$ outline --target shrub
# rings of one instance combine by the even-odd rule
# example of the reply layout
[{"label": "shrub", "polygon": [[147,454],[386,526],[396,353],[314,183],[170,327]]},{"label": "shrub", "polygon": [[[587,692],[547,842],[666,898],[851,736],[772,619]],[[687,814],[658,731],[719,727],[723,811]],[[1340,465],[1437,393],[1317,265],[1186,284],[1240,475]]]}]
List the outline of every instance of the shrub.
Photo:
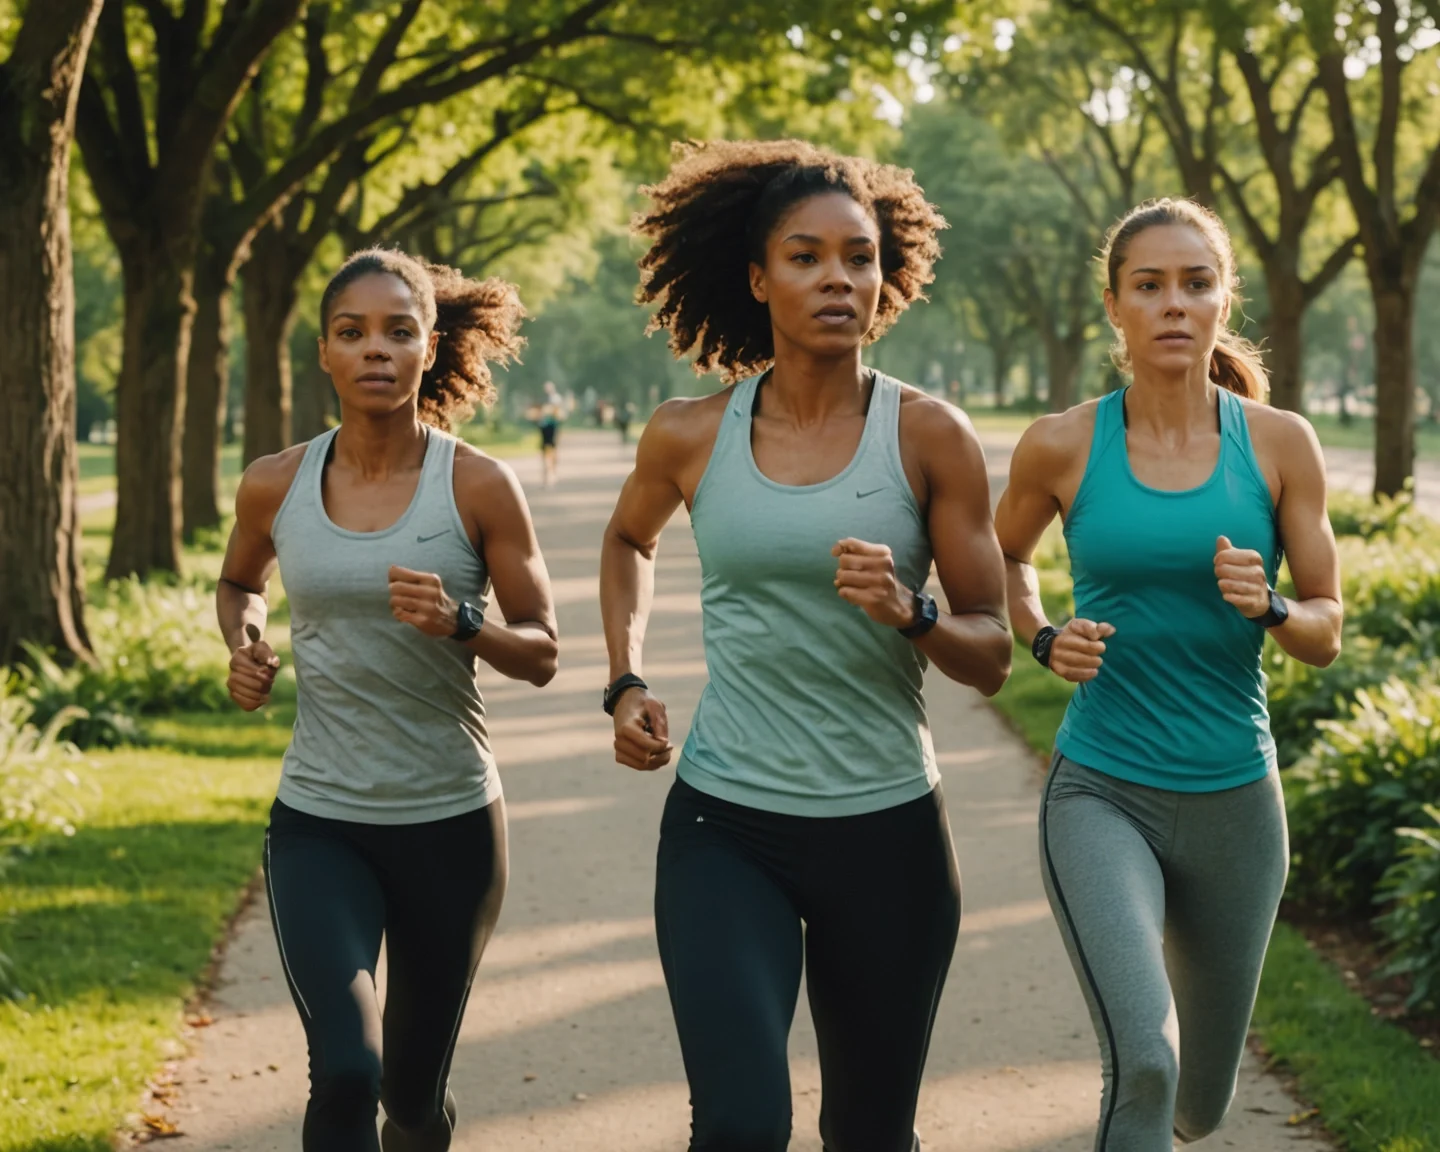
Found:
[{"label": "shrub", "polygon": [[73,706],[61,709],[41,728],[33,724],[34,704],[0,684],[0,858],[47,830],[73,836],[75,830],[74,821],[84,813],[78,799],[85,788],[76,769],[80,755],[74,744],[60,739],[60,731],[84,712]]},{"label": "shrub", "polygon": [[171,711],[215,711],[226,707],[224,650],[214,630],[209,589],[197,584],[146,583],[133,579],[111,583],[88,617],[96,664],[63,668],[42,650],[27,648],[29,663],[14,670],[21,691],[33,703],[37,723],[43,725],[69,705],[78,705],[87,715],[69,721],[63,735],[82,747],[142,742],[138,716]]},{"label": "shrub", "polygon": [[1440,625],[1440,535],[1425,536],[1379,537],[1368,541],[1348,540],[1341,543],[1341,569],[1343,577],[1343,596],[1350,630],[1396,645],[1433,645],[1432,631]]},{"label": "shrub", "polygon": [[1412,480],[1402,492],[1393,497],[1382,497],[1377,500],[1359,493],[1337,492],[1331,494],[1328,501],[1328,511],[1333,530],[1337,536],[1354,536],[1368,539],[1378,536],[1393,538],[1406,531],[1425,531],[1430,525],[1416,507]]},{"label": "shrub", "polygon": [[1440,833],[1440,808],[1428,803],[1422,809],[1430,828],[1408,827],[1397,830],[1404,843],[1398,860],[1386,872],[1376,897],[1388,908],[1374,922],[1391,953],[1382,975],[1402,974],[1411,977],[1412,989],[1406,1004],[1407,1009],[1432,1008],[1440,997]]},{"label": "shrub", "polygon": [[1429,678],[1413,686],[1393,677],[1374,691],[1358,690],[1355,703],[1345,719],[1317,721],[1321,735],[1309,754],[1287,774],[1286,787],[1292,843],[1291,891],[1312,907],[1362,915],[1372,906],[1378,883],[1399,856],[1403,841],[1396,830],[1420,824],[1426,804],[1440,794],[1440,684]]}]

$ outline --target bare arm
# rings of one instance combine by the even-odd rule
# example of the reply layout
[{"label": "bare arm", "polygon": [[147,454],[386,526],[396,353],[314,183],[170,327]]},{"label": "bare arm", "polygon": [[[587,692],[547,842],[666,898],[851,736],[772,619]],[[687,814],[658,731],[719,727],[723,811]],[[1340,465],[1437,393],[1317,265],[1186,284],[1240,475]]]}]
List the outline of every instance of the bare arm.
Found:
[{"label": "bare arm", "polygon": [[[1328,666],[1340,653],[1343,617],[1338,552],[1328,516],[1323,454],[1313,428],[1303,418],[1286,413],[1268,413],[1267,418],[1281,423],[1273,432],[1277,457],[1283,461],[1281,495],[1276,510],[1278,527],[1298,599],[1288,602],[1289,614],[1285,623],[1269,630],[1281,648],[1298,661],[1320,667]],[[1226,547],[1223,539],[1217,542],[1216,573],[1223,596],[1244,615],[1251,618],[1264,614],[1270,606],[1262,559],[1257,552]]]},{"label": "bare arm", "polygon": [[298,468],[300,456],[293,450],[256,460],[245,470],[236,497],[236,520],[229,539],[216,594],[217,617],[222,636],[231,652],[227,688],[233,700],[248,712],[267,703],[280,662],[270,646],[262,639],[268,617],[267,585],[276,567],[276,555],[271,533],[272,522]]},{"label": "bare arm", "polygon": [[[683,501],[682,474],[713,433],[705,401],[679,401],[662,404],[648,423],[638,445],[634,470],[623,486],[601,546],[600,597],[611,682],[627,673],[642,674],[644,639],[653,597],[655,557],[661,532]],[[669,762],[672,750],[668,736],[668,721],[663,704],[648,692],[635,687],[621,695],[614,712],[616,761],[639,770],[654,770]]]},{"label": "bare arm", "polygon": [[[456,498],[464,520],[475,524],[503,622],[487,615],[478,634],[463,643],[478,657],[505,676],[543,686],[553,678],[558,668],[558,632],[548,576],[521,486],[511,469],[503,463],[477,452],[456,457]],[[392,614],[438,640],[448,642],[458,623],[458,603],[445,592],[439,575],[395,567],[389,569]]]}]

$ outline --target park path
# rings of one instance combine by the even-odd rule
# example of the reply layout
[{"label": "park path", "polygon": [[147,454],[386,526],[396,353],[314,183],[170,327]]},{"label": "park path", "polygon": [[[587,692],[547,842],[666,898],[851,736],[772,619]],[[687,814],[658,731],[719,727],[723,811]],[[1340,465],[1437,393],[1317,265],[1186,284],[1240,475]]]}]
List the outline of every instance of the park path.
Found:
[{"label": "park path", "polygon": [[[651,908],[654,850],[668,773],[650,777],[620,768],[610,758],[610,725],[598,704],[607,669],[597,603],[597,556],[601,532],[631,458],[611,437],[570,431],[565,434],[560,485],[540,490],[536,461],[518,460],[551,573],[562,626],[562,672],[543,692],[488,675],[484,682],[511,820],[512,882],[497,934],[485,958],[460,1036],[451,1081],[461,1109],[455,1152],[680,1152],[688,1136],[687,1091],[653,938]],[[976,694],[932,673],[928,683],[934,734],[963,875],[965,906],[959,946],[940,1011],[918,1119],[928,1152],[1088,1152],[1100,1094],[1099,1063],[1089,1021],[1042,891],[1035,840],[1040,767]],[[296,1150],[306,1093],[306,1059],[300,1022],[288,996],[262,900],[241,916],[208,1010],[214,1023],[193,1032],[192,1054],[176,1066],[172,1115],[195,1152]],[[696,551],[682,515],[662,540],[645,673],[668,704],[679,744],[704,681]],[[1230,1123],[1205,1146],[1252,1152],[1318,1148],[1288,1122],[1294,1102],[1248,1058]],[[802,997],[791,1047],[797,1152],[818,1152],[819,1083],[814,1038]]]}]

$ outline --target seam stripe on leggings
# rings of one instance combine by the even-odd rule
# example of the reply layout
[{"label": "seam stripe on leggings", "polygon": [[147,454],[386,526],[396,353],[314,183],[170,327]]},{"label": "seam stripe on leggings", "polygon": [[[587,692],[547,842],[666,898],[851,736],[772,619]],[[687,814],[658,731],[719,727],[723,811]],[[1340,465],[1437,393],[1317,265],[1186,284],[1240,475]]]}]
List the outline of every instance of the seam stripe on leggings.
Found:
[{"label": "seam stripe on leggings", "polygon": [[1048,809],[1051,791],[1056,777],[1055,769],[1060,759],[1057,755],[1052,760],[1041,809],[1041,828],[1046,867],[1055,893],[1065,918],[1074,947],[1085,973],[1086,978],[1099,1009],[1110,1049],[1112,1085],[1109,1106],[1102,1121],[1097,1152],[1105,1152],[1110,1126],[1118,1100],[1119,1053],[1109,1015],[1080,940],[1078,929],[1065,898],[1050,850]]},{"label": "seam stripe on leggings", "polygon": [[265,861],[264,876],[267,900],[280,956],[287,980],[292,991],[307,1019],[314,1019],[293,975],[285,948],[271,882],[272,871],[270,834],[267,829],[264,843]]}]

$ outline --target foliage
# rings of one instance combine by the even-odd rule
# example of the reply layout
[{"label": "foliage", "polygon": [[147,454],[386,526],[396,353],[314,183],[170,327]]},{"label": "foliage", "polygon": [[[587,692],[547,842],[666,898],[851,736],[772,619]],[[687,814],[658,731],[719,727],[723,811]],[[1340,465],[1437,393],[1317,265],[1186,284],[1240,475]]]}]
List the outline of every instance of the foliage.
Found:
[{"label": "foliage", "polygon": [[1313,906],[1359,916],[1370,907],[1378,883],[1399,856],[1403,842],[1397,829],[1417,825],[1425,815],[1424,806],[1440,793],[1440,682],[1429,676],[1414,685],[1393,677],[1374,691],[1360,689],[1346,718],[1316,723],[1322,734],[1309,754],[1287,773],[1286,786],[1292,849],[1291,893]]},{"label": "foliage", "polygon": [[1427,803],[1423,807],[1427,827],[1404,827],[1397,832],[1405,841],[1398,859],[1387,871],[1378,888],[1377,901],[1386,905],[1386,911],[1374,921],[1391,954],[1383,975],[1406,975],[1413,981],[1406,1007],[1434,1009],[1440,997],[1440,833],[1440,807]]},{"label": "foliage", "polygon": [[1357,536],[1367,540],[1380,535],[1392,540],[1403,533],[1412,536],[1432,527],[1414,503],[1413,480],[1400,494],[1375,499],[1358,493],[1340,492],[1331,494],[1328,501],[1329,518],[1336,537]]},{"label": "foliage", "polygon": [[31,701],[0,680],[0,864],[8,850],[32,840],[40,832],[51,831],[74,836],[76,820],[84,813],[79,798],[85,787],[76,769],[80,754],[75,745],[59,737],[64,727],[85,715],[82,709],[72,706],[63,707],[39,727],[33,722],[35,707]]},{"label": "foliage", "polygon": [[213,711],[226,707],[223,650],[214,638],[210,592],[200,584],[145,583],[134,579],[112,582],[89,616],[97,663],[62,667],[44,651],[28,647],[30,662],[12,671],[18,690],[34,708],[38,724],[47,724],[72,704],[84,711],[63,724],[63,733],[81,747],[108,746],[143,741],[138,717],[168,711]]}]

